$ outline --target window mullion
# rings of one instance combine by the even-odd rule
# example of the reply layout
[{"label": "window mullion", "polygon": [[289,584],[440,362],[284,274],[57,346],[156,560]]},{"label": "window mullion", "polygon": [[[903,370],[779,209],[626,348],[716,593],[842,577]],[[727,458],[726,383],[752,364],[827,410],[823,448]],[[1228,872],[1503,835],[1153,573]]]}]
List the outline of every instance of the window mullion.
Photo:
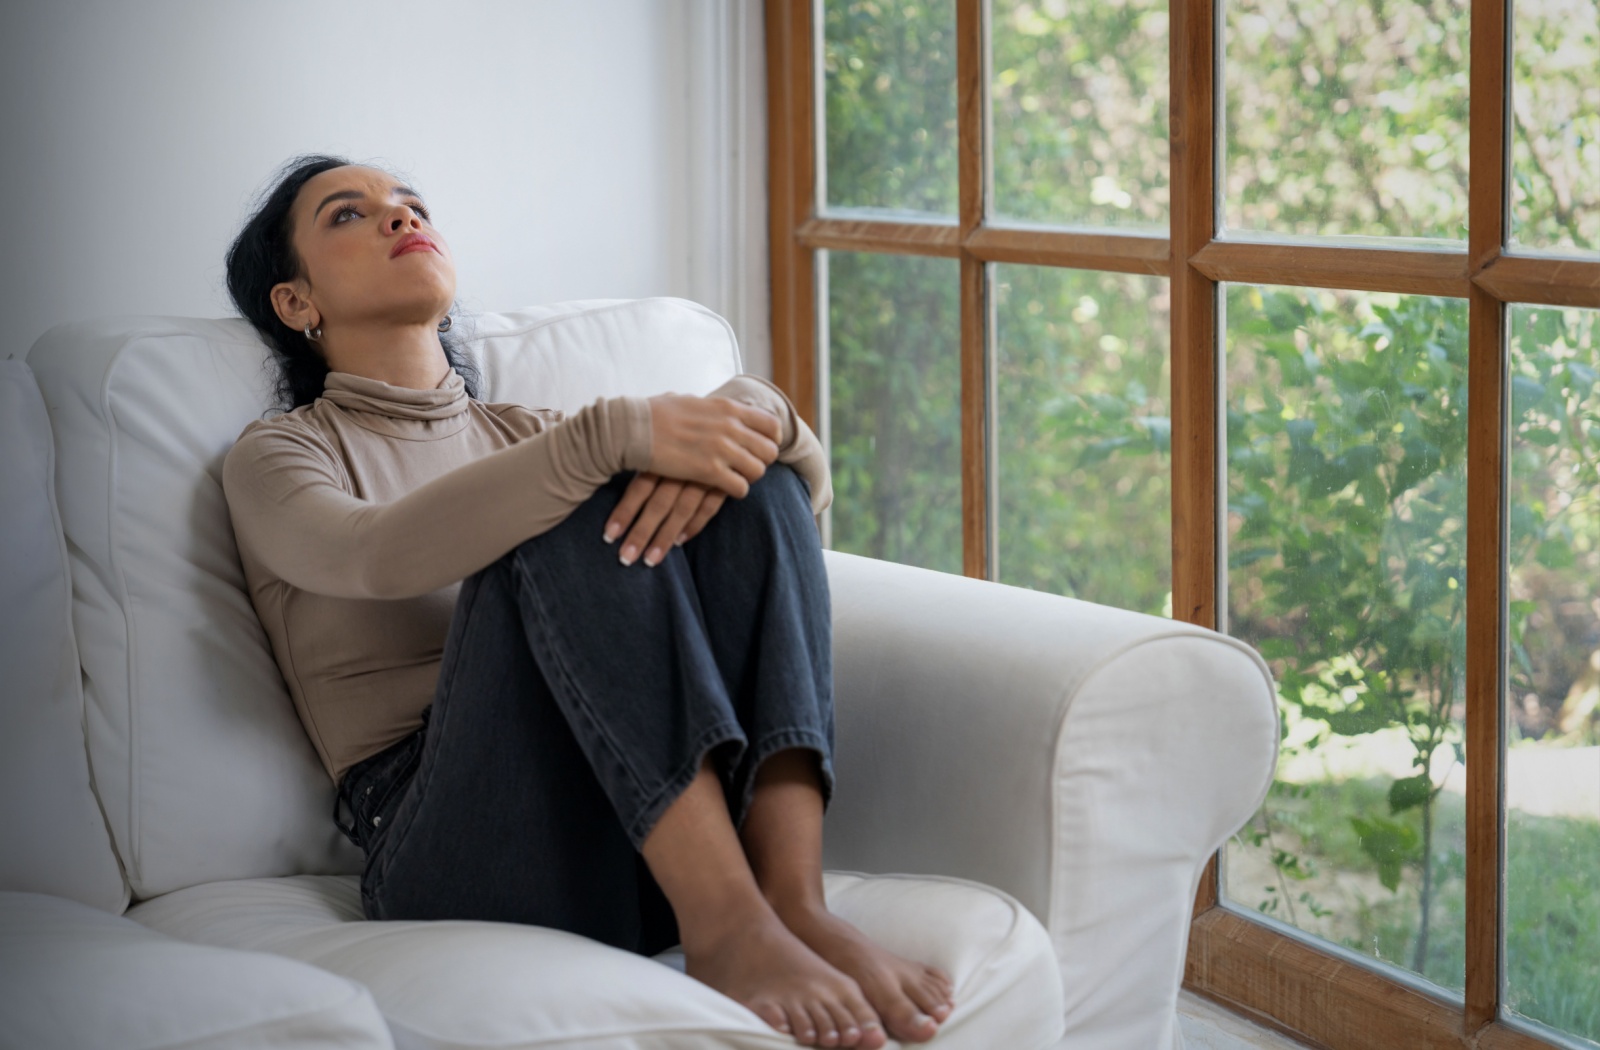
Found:
[{"label": "window mullion", "polygon": [[1216,9],[1214,0],[1171,0],[1171,171],[1172,323],[1173,615],[1177,619],[1214,628],[1217,622],[1216,563],[1218,489],[1217,450],[1217,284],[1190,262],[1216,235],[1215,141],[1219,115],[1217,106]]},{"label": "window mullion", "polygon": [[[992,379],[988,365],[985,263],[964,249],[960,254],[961,378],[961,440],[963,572],[970,577],[987,578],[991,575],[990,536],[993,509],[989,502],[988,460],[988,412]],[[984,217],[984,131],[986,47],[985,0],[956,0],[959,229],[963,240],[982,224]]]},{"label": "window mullion", "polygon": [[[1505,303],[1476,283],[1469,296],[1466,649],[1465,662],[1466,743],[1465,1030],[1471,1033],[1497,1019],[1503,984],[1503,769],[1506,543],[1506,379],[1508,355]],[[1491,265],[1504,251],[1508,211],[1508,126],[1510,115],[1508,0],[1471,0],[1468,270],[1474,275]]]}]

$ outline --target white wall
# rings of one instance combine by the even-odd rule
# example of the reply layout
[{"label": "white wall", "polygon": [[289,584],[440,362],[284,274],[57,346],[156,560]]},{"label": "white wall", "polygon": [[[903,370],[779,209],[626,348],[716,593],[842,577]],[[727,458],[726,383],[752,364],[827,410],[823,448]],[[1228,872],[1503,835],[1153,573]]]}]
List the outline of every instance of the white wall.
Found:
[{"label": "white wall", "polygon": [[676,295],[697,299],[731,317],[745,344],[747,368],[768,374],[761,105],[735,97],[761,85],[759,4],[745,0],[23,0],[9,4],[0,43],[0,233],[0,302],[5,320],[0,356],[19,354],[56,322],[117,313],[230,316],[222,272],[222,254],[272,170],[295,152],[330,151],[399,171],[426,196],[458,259],[458,295],[466,309],[500,309],[571,298]]}]

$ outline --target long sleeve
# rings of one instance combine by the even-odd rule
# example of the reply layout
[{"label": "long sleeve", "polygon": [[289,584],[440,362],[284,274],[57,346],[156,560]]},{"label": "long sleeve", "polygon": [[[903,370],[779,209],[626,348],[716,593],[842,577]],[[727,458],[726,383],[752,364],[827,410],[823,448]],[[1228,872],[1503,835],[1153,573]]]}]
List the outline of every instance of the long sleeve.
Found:
[{"label": "long sleeve", "polygon": [[830,505],[833,497],[827,454],[815,434],[800,416],[787,396],[771,382],[752,374],[741,374],[730,379],[707,396],[724,397],[769,411],[779,419],[782,428],[778,461],[790,465],[807,483],[810,489],[813,514],[817,514]]},{"label": "long sleeve", "polygon": [[372,502],[351,495],[339,455],[328,441],[308,425],[252,424],[231,450],[224,463],[224,487],[241,551],[259,560],[268,571],[295,588],[332,597],[393,599],[422,595],[458,581],[489,564],[520,543],[555,526],[619,470],[649,469],[650,406],[644,397],[601,399],[560,422],[509,446],[448,471],[389,502]]}]

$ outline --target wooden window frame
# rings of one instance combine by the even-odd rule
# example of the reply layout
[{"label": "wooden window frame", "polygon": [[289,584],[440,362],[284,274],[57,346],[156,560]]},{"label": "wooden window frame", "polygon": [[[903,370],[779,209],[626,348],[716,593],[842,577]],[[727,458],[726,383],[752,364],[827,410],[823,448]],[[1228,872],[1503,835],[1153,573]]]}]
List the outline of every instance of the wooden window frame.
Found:
[{"label": "wooden window frame", "polygon": [[1170,0],[1171,217],[1169,237],[1004,225],[990,220],[984,196],[986,0],[956,0],[959,216],[956,224],[829,216],[816,206],[816,0],[766,0],[773,376],[815,429],[818,403],[816,250],[831,249],[959,259],[963,568],[969,577],[991,576],[989,408],[993,374],[985,274],[988,263],[1012,263],[1163,276],[1171,280],[1172,526],[1173,614],[1209,628],[1217,625],[1218,456],[1217,295],[1225,281],[1466,298],[1469,312],[1469,376],[1466,699],[1467,773],[1466,971],[1463,997],[1450,999],[1262,923],[1220,902],[1215,856],[1202,879],[1191,928],[1184,986],[1311,1044],[1341,1050],[1518,1050],[1559,1046],[1528,1025],[1502,1018],[1503,836],[1501,818],[1505,627],[1507,304],[1521,303],[1600,308],[1600,262],[1507,250],[1510,0],[1471,0],[1469,234],[1465,253],[1275,240],[1217,238],[1218,0]]}]

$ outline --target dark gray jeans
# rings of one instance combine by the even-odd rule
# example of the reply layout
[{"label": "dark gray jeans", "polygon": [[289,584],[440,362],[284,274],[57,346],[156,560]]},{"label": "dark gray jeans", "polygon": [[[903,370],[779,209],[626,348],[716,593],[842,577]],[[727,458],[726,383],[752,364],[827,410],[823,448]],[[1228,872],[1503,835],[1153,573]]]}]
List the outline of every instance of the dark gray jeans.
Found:
[{"label": "dark gray jeans", "polygon": [[777,750],[800,747],[819,753],[825,802],[832,794],[831,616],[826,576],[805,482],[787,466],[775,463],[743,499],[729,499],[701,532],[654,567],[620,565],[617,550],[600,536],[631,475],[618,474],[560,524],[463,581],[446,645],[438,685],[421,730],[350,769],[340,783],[335,820],[367,857],[361,884],[364,912],[369,919],[483,919],[555,927],[648,955],[679,942],[672,911],[637,850],[710,753],[736,826],[743,825],[758,765]]}]

